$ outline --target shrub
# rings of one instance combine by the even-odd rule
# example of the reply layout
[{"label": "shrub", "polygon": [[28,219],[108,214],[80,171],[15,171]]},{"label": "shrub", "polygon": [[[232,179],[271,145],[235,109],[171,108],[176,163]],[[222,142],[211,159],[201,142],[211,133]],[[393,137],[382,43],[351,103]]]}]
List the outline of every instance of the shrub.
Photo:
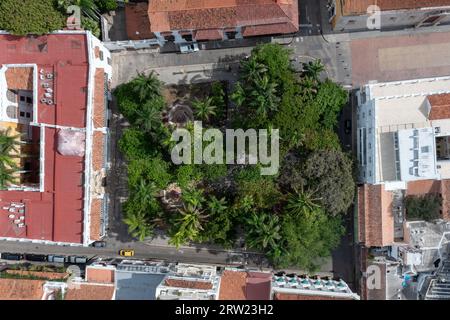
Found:
[{"label": "shrub", "polygon": [[54,0],[23,0],[19,1],[15,0],[0,0],[0,30],[6,30],[15,35],[20,35],[35,34],[40,35],[52,32],[63,28],[65,21],[63,14],[56,9],[56,4]]},{"label": "shrub", "polygon": [[421,196],[410,196],[406,197],[405,202],[406,209],[407,213],[407,218],[410,220],[420,220],[431,221],[439,218],[441,209],[442,199],[438,194],[428,194]]},{"label": "shrub", "polygon": [[137,186],[141,179],[150,182],[154,182],[157,187],[161,189],[166,188],[172,178],[171,174],[168,171],[170,165],[159,157],[154,158],[147,158],[137,159],[131,160],[128,166],[128,172],[129,184],[130,188]]},{"label": "shrub", "polygon": [[121,138],[118,143],[119,148],[122,153],[129,159],[136,159],[151,155],[151,156],[155,156],[156,152],[151,150],[146,133],[138,129],[132,128],[125,129]]},{"label": "shrub", "polygon": [[116,0],[96,0],[95,2],[98,8],[102,13],[104,12],[113,11],[117,9],[118,5]]}]

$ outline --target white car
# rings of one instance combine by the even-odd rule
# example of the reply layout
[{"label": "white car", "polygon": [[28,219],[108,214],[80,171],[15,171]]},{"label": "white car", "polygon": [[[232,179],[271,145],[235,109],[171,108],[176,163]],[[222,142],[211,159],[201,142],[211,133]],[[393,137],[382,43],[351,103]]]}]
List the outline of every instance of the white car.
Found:
[{"label": "white car", "polygon": [[180,47],[180,52],[183,53],[190,53],[199,51],[199,48],[197,43],[193,43],[191,44],[181,44]]}]

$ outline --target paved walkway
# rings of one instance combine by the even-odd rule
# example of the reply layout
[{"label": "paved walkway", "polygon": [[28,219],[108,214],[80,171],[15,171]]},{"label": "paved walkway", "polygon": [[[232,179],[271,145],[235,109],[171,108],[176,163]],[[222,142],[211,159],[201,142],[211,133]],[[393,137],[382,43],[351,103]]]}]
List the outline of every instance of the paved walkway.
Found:
[{"label": "paved walkway", "polygon": [[355,86],[365,84],[371,80],[386,81],[392,81],[441,76],[450,75],[450,32],[441,32],[439,33],[418,33],[366,39],[356,39],[351,41],[351,51],[353,67],[353,74],[352,81]]}]

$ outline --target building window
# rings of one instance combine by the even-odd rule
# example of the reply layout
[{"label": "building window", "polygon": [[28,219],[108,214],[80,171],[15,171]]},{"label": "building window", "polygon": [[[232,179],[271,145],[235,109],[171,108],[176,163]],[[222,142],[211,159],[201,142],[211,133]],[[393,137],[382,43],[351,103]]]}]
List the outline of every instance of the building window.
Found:
[{"label": "building window", "polygon": [[225,32],[226,37],[229,39],[235,39],[236,37],[237,32],[235,31],[228,31],[230,32]]},{"label": "building window", "polygon": [[372,132],[372,128],[369,128],[368,131],[369,134],[373,133]]},{"label": "building window", "polygon": [[437,15],[429,17],[422,22],[423,25],[431,25],[438,21],[439,20],[441,16],[440,15]]},{"label": "building window", "polygon": [[372,147],[372,146],[370,142],[369,142],[368,146],[370,150]]},{"label": "building window", "polygon": [[164,36],[164,39],[169,42],[173,42],[175,41],[175,37],[172,35],[166,35],[168,36]]},{"label": "building window", "polygon": [[100,50],[99,53],[99,57],[102,62],[104,60],[104,56],[103,51]]},{"label": "building window", "polygon": [[188,42],[192,42],[193,40],[192,34],[185,34],[187,35],[183,35],[182,38]]}]

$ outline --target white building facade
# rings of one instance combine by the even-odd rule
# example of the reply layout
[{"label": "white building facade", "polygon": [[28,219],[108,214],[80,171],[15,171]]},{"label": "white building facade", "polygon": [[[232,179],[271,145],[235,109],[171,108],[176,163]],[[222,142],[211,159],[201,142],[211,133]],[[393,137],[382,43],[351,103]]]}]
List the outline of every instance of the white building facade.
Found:
[{"label": "white building facade", "polygon": [[450,150],[448,141],[450,136],[450,77],[442,77],[383,83],[371,83],[364,86],[357,92],[358,105],[357,110],[357,156],[359,167],[359,182],[370,184],[383,184],[387,190],[406,189],[407,182],[421,180],[438,180],[450,178]]}]

